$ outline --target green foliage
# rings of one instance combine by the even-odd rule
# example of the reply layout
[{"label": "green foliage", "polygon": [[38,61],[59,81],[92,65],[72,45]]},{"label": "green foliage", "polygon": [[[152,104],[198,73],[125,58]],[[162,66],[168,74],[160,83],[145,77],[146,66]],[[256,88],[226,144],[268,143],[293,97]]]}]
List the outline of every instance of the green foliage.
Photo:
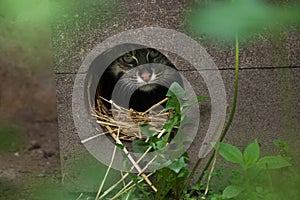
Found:
[{"label": "green foliage", "polygon": [[69,193],[58,184],[54,184],[50,182],[49,181],[38,184],[40,182],[38,181],[35,183],[33,183],[34,189],[34,191],[32,191],[32,195],[35,195],[31,198],[34,199],[43,200],[47,200],[50,198],[58,200],[69,200],[74,199],[74,196]]},{"label": "green foliage", "polygon": [[[255,141],[248,145],[245,149],[243,153],[237,148],[232,145],[225,143],[214,144],[215,148],[218,149],[218,153],[225,159],[230,162],[239,165],[240,169],[235,170],[232,172],[232,176],[230,180],[231,184],[227,186],[224,190],[222,194],[222,199],[247,199],[251,200],[262,199],[281,199],[280,195],[278,192],[280,188],[275,187],[276,179],[275,174],[281,174],[280,176],[283,177],[284,176],[281,172],[292,170],[290,161],[289,163],[290,158],[281,155],[260,157],[260,148],[258,143],[255,139]],[[292,191],[293,193],[296,191]]]},{"label": "green foliage", "polygon": [[20,147],[21,148],[24,142],[24,138],[19,128],[15,128],[15,127],[6,123],[0,123],[0,150],[7,152],[17,151]]},{"label": "green foliage", "polygon": [[[270,156],[265,156],[261,157],[260,152],[260,147],[256,139],[242,151],[233,145],[225,143],[213,143],[214,147],[223,158],[233,164],[237,164],[240,168],[233,171],[230,179],[224,190],[220,191],[210,188],[205,195],[205,199],[210,200],[233,199],[243,199],[250,200],[263,199],[270,200],[282,199],[281,194],[278,193],[280,185],[277,185],[277,175],[284,178],[287,183],[289,178],[294,177],[299,177],[299,173],[294,171],[290,162],[290,158],[282,155]],[[133,149],[143,153],[150,146],[157,151],[157,157],[156,164],[163,164],[163,168],[155,172],[154,185],[158,190],[156,193],[151,190],[148,185],[140,185],[134,175],[133,178],[137,184],[134,189],[123,195],[131,195],[130,198],[140,199],[139,193],[152,199],[160,200],[165,199],[174,199],[193,200],[198,199],[204,195],[205,185],[201,181],[191,186],[185,187],[191,172],[188,168],[189,157],[186,153],[175,159],[167,159],[165,155],[171,155],[179,149],[175,148],[174,152],[161,151],[169,141],[171,132],[176,130],[178,134],[182,120],[185,116],[183,112],[185,105],[187,109],[193,103],[186,100],[181,88],[177,85],[173,85],[173,90],[168,93],[169,96],[168,109],[172,109],[174,113],[173,117],[165,124],[166,133],[161,139],[157,138],[157,132],[153,131],[149,125],[144,125],[140,127],[142,132],[148,136],[148,142],[142,141],[133,141]],[[299,193],[296,189],[289,191],[288,189],[286,194],[291,199],[295,199]],[[284,142],[275,141],[277,145],[286,150],[288,149]],[[292,180],[295,184],[299,184],[300,178]],[[198,98],[196,102],[199,100],[204,100],[207,98]],[[207,175],[214,176],[215,172]],[[176,143],[177,147],[181,145]],[[290,171],[288,174],[286,171]]]},{"label": "green foliage", "polygon": [[146,151],[149,146],[150,145],[146,142],[142,140],[134,140],[132,143],[133,151],[137,153],[142,153]]},{"label": "green foliage", "polygon": [[237,0],[233,1],[227,0],[229,1],[221,1],[217,3],[202,7],[201,9],[196,9],[192,12],[190,20],[191,21],[191,25],[197,32],[205,33],[224,39],[230,39],[234,38],[236,33],[238,33],[244,37],[250,36],[256,33],[261,33],[267,28],[273,32],[280,30],[281,26],[294,25],[300,25],[300,16],[299,12],[300,8],[300,4],[292,4],[288,5],[284,8],[269,4],[267,4],[260,0]]},{"label": "green foliage", "polygon": [[157,133],[156,131],[152,130],[150,125],[148,124],[142,124],[144,125],[140,125],[140,129],[143,134],[149,137],[152,137],[156,135]]},{"label": "green foliage", "polygon": [[[13,60],[19,66],[30,68],[36,70],[43,70],[48,67],[50,69],[52,66],[52,50],[55,49],[56,53],[60,53],[65,59],[71,58],[81,53],[82,48],[74,48],[85,45],[87,37],[81,37],[80,32],[84,32],[87,28],[101,30],[111,26],[117,17],[120,17],[121,9],[117,1],[103,0],[87,0],[83,1],[65,0],[54,0],[50,1],[46,0],[0,0],[0,53],[2,58]],[[53,41],[53,47],[51,44]]]},{"label": "green foliage", "polygon": [[143,182],[139,183],[137,182],[140,177],[133,177],[131,178],[136,179],[136,187],[135,187],[123,195],[121,196],[121,200],[132,200],[130,199],[137,200],[149,200],[154,198],[154,195],[151,190],[146,183]]},{"label": "green foliage", "polygon": [[260,154],[260,150],[259,145],[256,139],[254,142],[247,146],[244,152],[244,157],[245,161],[247,164],[251,164],[255,163],[258,159]]},{"label": "green foliage", "polygon": [[177,175],[183,168],[187,167],[188,156],[186,155],[184,156],[182,156],[174,161],[173,163],[168,166],[168,168],[175,172]]},{"label": "green foliage", "polygon": [[[279,181],[295,186],[292,190],[285,188],[285,196],[292,200],[297,199],[300,195],[297,186],[300,182],[299,172],[296,171],[291,167],[290,158],[282,155],[260,157],[260,147],[256,139],[242,151],[233,145],[225,143],[213,143],[214,147],[223,158],[233,164],[237,164],[240,168],[233,170],[228,183],[222,191],[209,188],[203,183],[203,179],[193,185],[189,185],[189,178],[193,173],[188,168],[189,157],[179,142],[172,143],[173,139],[170,141],[170,134],[174,131],[178,134],[181,130],[181,123],[185,121],[185,108],[189,108],[192,104],[208,98],[198,98],[197,100],[189,102],[184,97],[183,89],[176,85],[172,85],[173,90],[168,92],[169,100],[167,109],[172,110],[173,115],[164,126],[166,130],[165,134],[161,138],[157,138],[157,132],[153,130],[150,125],[144,125],[140,126],[141,132],[149,137],[147,141],[133,141],[133,151],[142,153],[151,146],[156,152],[157,158],[152,164],[155,166],[162,166],[164,167],[156,171],[152,180],[154,185],[157,189],[156,193],[144,182],[139,182],[142,178],[133,174],[130,176],[135,185],[132,189],[122,195],[119,199],[134,199],[177,200],[194,200],[202,198],[210,200],[237,199],[253,200],[264,199],[269,200],[284,199],[282,195],[279,191],[282,186]],[[215,176],[221,178],[223,173],[210,171],[205,177]],[[288,149],[285,143],[277,140],[276,144],[284,149]],[[170,145],[176,145],[174,149],[170,150],[163,150],[167,144]],[[184,142],[188,139],[183,136],[178,140]],[[185,153],[178,157],[177,151]]]},{"label": "green foliage", "polygon": [[[142,152],[150,146],[155,150],[161,150],[165,148],[167,144],[170,140],[172,134],[177,133],[179,139],[172,143],[178,146],[177,150],[180,149],[184,142],[191,141],[188,135],[184,134],[182,131],[183,126],[193,122],[185,115],[185,111],[190,108],[194,104],[207,99],[206,97],[198,97],[197,99],[190,101],[187,100],[185,96],[185,92],[183,88],[179,84],[175,82],[170,87],[167,95],[169,99],[166,105],[165,110],[172,110],[172,115],[170,119],[164,124],[163,128],[166,132],[161,138],[157,138],[157,132],[153,130],[151,126],[147,124],[140,125],[140,129],[142,133],[148,137],[148,142],[146,143],[142,141],[133,141],[133,149],[137,152]],[[165,156],[163,154],[167,151],[162,151],[160,156],[163,157]]]},{"label": "green foliage", "polygon": [[118,143],[114,144],[120,149],[122,150],[126,147],[122,144],[119,144]]},{"label": "green foliage", "polygon": [[[141,125],[140,129],[143,134],[147,135],[148,139],[147,142],[143,141],[132,141],[134,152],[138,152],[140,153],[144,152],[147,148],[152,147],[153,150],[156,150],[157,159],[151,165],[165,166],[163,168],[156,171],[154,184],[158,191],[154,195],[154,199],[182,199],[184,195],[187,195],[186,190],[184,193],[184,187],[187,178],[191,172],[187,167],[189,160],[188,156],[183,146],[183,142],[191,141],[191,139],[183,133],[182,127],[187,124],[192,123],[185,114],[185,111],[190,108],[194,104],[207,99],[206,97],[200,97],[189,102],[185,97],[185,90],[177,83],[173,83],[170,88],[167,94],[169,99],[165,108],[167,110],[172,110],[172,117],[165,123],[163,127],[167,132],[160,138],[157,138],[157,132],[152,130],[150,125]],[[174,143],[171,139],[171,134],[174,134],[179,137]],[[170,150],[164,150],[167,144],[175,146]],[[179,158],[178,155],[182,155]]]},{"label": "green foliage", "polygon": [[[186,100],[185,90],[176,82],[174,82],[169,88],[169,89],[166,95],[168,97],[173,97],[177,99],[181,99]],[[175,106],[178,107],[176,106],[180,106],[176,104]]]},{"label": "green foliage", "polygon": [[52,66],[51,29],[50,31],[49,14],[48,1],[44,0],[39,1],[35,0],[17,1],[19,0],[1,0],[0,5],[0,44],[1,42],[0,51],[1,57],[6,60],[13,60],[17,66],[25,67],[37,70]]},{"label": "green foliage", "polygon": [[227,187],[226,187],[224,191],[223,192],[222,198],[225,199],[229,199],[237,196],[246,188],[239,186],[235,185],[231,185]]},{"label": "green foliage", "polygon": [[219,143],[218,151],[220,155],[224,157],[227,161],[234,163],[237,163],[242,164],[243,162],[243,155],[241,151],[236,147],[232,145],[224,143]]},{"label": "green foliage", "polygon": [[257,166],[260,168],[267,169],[278,169],[291,166],[291,165],[286,158],[285,158],[280,155],[276,156],[266,156],[262,158],[257,162]]},{"label": "green foliage", "polygon": [[180,198],[182,194],[184,184],[186,180],[186,178],[190,173],[190,172],[187,168],[187,166],[189,159],[187,154],[186,153],[166,167],[159,170],[155,173],[155,186],[157,187],[158,191],[155,196],[155,199],[159,200],[168,199],[180,199]]},{"label": "green foliage", "polygon": [[[190,24],[196,32],[213,36],[230,41],[236,37],[236,65],[235,100],[237,95],[238,84],[238,34],[245,38],[261,32],[268,30],[274,33],[293,24],[299,26],[300,22],[300,4],[291,4],[284,7],[278,7],[271,4],[267,4],[262,1],[256,0],[236,0],[232,1],[218,1],[213,4],[204,7],[200,9],[193,9],[190,19]],[[281,184],[277,185],[277,174],[280,178],[281,183],[283,179],[287,180],[287,178],[300,172],[288,172],[293,171],[291,166],[290,159],[287,157],[289,150],[284,142],[278,141],[274,144],[283,148],[284,154],[275,156],[267,156],[260,158],[260,149],[257,141],[255,141],[246,147],[243,153],[237,148],[229,144],[222,143],[218,144],[213,144],[223,158],[229,162],[240,165],[240,170],[234,170],[232,174],[231,183],[224,190],[221,197],[217,194],[205,196],[208,199],[247,199],[251,200],[262,199],[299,199],[299,189],[287,189],[283,195],[277,191],[282,191],[283,186]],[[226,127],[220,140],[222,141],[231,123],[236,105],[236,101],[234,100],[231,114]],[[291,179],[288,185],[299,185],[299,178]],[[209,163],[213,158],[212,156]],[[189,195],[189,198],[193,196]]]},{"label": "green foliage", "polygon": [[275,140],[274,143],[277,147],[281,148],[283,152],[283,153],[281,154],[286,156],[290,154],[290,150],[287,144],[283,141],[279,140]]}]

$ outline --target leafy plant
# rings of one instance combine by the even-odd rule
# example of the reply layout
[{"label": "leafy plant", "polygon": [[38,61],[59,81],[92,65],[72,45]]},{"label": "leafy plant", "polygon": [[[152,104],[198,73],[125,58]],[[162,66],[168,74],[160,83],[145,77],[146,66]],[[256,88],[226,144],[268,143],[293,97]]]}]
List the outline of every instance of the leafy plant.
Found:
[{"label": "leafy plant", "polygon": [[[154,172],[153,181],[153,186],[157,189],[154,191],[149,185],[145,183],[143,177],[133,174],[129,175],[133,184],[127,187],[127,184],[113,199],[121,198],[122,199],[154,199],[158,200],[167,199],[193,200],[201,198],[210,200],[233,199],[246,199],[250,200],[263,199],[281,199],[279,192],[276,177],[287,169],[291,172],[284,175],[286,180],[293,175],[296,176],[298,173],[292,169],[289,156],[287,157],[288,148],[283,141],[276,141],[277,146],[281,147],[284,151],[284,155],[268,156],[261,157],[259,144],[256,140],[247,146],[243,152],[233,145],[221,142],[212,143],[218,153],[226,160],[233,164],[237,164],[240,168],[233,171],[229,183],[223,191],[214,190],[214,188],[209,188],[209,182],[214,173],[214,167],[203,176],[193,185],[190,184],[191,177],[194,172],[195,168],[192,170],[188,169],[189,158],[186,152],[182,155],[173,159],[166,159],[166,152],[164,149],[166,145],[170,145],[171,133],[175,131],[180,131],[181,124],[185,118],[185,110],[194,103],[208,98],[199,98],[195,101],[187,102],[183,89],[177,84],[173,84],[168,95],[169,99],[166,109],[173,111],[173,115],[164,125],[165,134],[159,137],[157,131],[151,129],[151,125],[140,125],[141,132],[149,137],[146,141],[139,141],[137,140],[133,142],[133,149],[137,152],[144,152],[150,148],[157,151],[157,159],[151,164],[162,166],[162,168]],[[292,199],[299,194],[296,189],[286,195]],[[216,160],[216,152],[213,157],[213,167]],[[189,137],[180,141],[189,141]],[[203,182],[206,178],[208,183]],[[299,183],[298,179],[293,182]],[[180,146],[180,143],[175,145]]]},{"label": "leafy plant", "polygon": [[0,122],[0,151],[9,152],[16,151],[22,147],[25,139],[24,138],[21,133],[21,132],[20,128],[16,127],[11,124]]},{"label": "leafy plant", "polygon": [[[188,165],[189,158],[187,154],[183,148],[183,143],[191,141],[189,137],[181,133],[181,129],[186,123],[190,122],[185,114],[186,111],[194,104],[207,99],[206,97],[199,97],[192,101],[188,101],[185,96],[185,90],[178,84],[174,82],[171,86],[167,95],[169,99],[165,108],[167,110],[172,110],[173,115],[165,124],[163,128],[166,132],[166,134],[160,138],[157,138],[157,132],[151,130],[149,125],[143,125],[140,127],[142,132],[148,136],[148,142],[140,141],[134,141],[133,144],[135,150],[139,151],[147,149],[150,145],[155,150],[157,150],[158,160],[155,164],[165,166],[165,167],[155,172],[155,181],[154,185],[156,186],[157,190],[156,194],[154,195],[156,200],[165,199],[182,199],[183,195],[185,195],[185,186],[187,179],[191,172],[187,167]],[[171,150],[176,152],[173,156],[171,151],[162,151],[169,141],[171,145],[176,145],[176,150]],[[181,134],[180,140],[175,142],[170,141],[172,132],[177,132],[177,134]],[[176,158],[178,152],[185,152],[185,153],[178,158]],[[166,153],[169,156],[167,160],[165,157]],[[167,162],[159,162],[160,159]]]},{"label": "leafy plant", "polygon": [[[235,113],[238,91],[239,59],[239,39],[238,35],[242,35],[244,38],[263,31],[267,27],[274,30],[278,29],[278,24],[287,24],[298,23],[299,14],[296,10],[300,7],[296,3],[294,7],[283,11],[277,7],[263,3],[257,0],[241,0],[237,1],[226,1],[220,2],[214,7],[207,7],[203,10],[191,13],[194,28],[198,31],[215,35],[229,41],[235,37],[235,69],[234,96],[229,118],[227,123],[218,142],[213,144],[221,156],[231,163],[239,166],[238,170],[233,171],[230,183],[222,192],[216,191],[212,188],[209,188],[209,182],[214,173],[214,168],[216,161],[216,153],[214,153],[208,161],[199,179],[196,184],[190,186],[191,180],[202,159],[199,159],[193,169],[189,170],[187,167],[189,157],[185,154],[178,158],[169,160],[165,158],[165,151],[162,150],[168,143],[172,137],[171,133],[181,124],[186,120],[184,113],[191,103],[197,103],[200,98],[193,102],[187,102],[184,96],[184,91],[176,85],[172,85],[173,88],[168,93],[169,100],[167,104],[166,109],[174,110],[174,114],[171,118],[164,126],[165,134],[158,138],[158,132],[152,131],[149,126],[141,126],[141,131],[149,137],[148,142],[138,141],[133,142],[133,148],[142,152],[150,148],[159,151],[157,159],[153,164],[164,166],[163,168],[155,172],[155,184],[157,191],[147,190],[148,185],[140,186],[141,177],[133,177],[135,185],[130,191],[124,192],[122,198],[130,199],[128,195],[132,195],[139,190],[145,194],[145,198],[151,197],[155,199],[184,199],[189,200],[202,198],[214,200],[227,199],[283,199],[277,191],[276,181],[276,176],[287,169],[292,172],[284,175],[291,178],[291,174],[298,174],[292,169],[290,159],[283,155],[260,157],[260,148],[256,140],[247,146],[243,152],[236,147],[232,145],[221,142],[227,133],[234,117]],[[291,198],[296,197],[299,193],[294,190],[292,194],[285,194]],[[208,169],[212,162],[212,166],[210,172]],[[278,147],[284,144],[277,142]],[[287,153],[288,147],[283,150]],[[203,183],[206,177],[207,183]],[[179,128],[176,133],[180,132]],[[298,183],[296,179],[294,183]]]},{"label": "leafy plant", "polygon": [[285,8],[270,4],[268,4],[260,0],[230,0],[226,1],[221,1],[208,5],[204,6],[200,9],[194,9],[190,18],[190,24],[196,32],[205,33],[211,35],[230,41],[234,38],[237,33],[241,35],[245,38],[252,36],[255,34],[264,32],[267,28],[273,32],[279,31],[283,26],[286,27],[289,25],[298,25],[299,27],[300,21],[299,12],[300,4],[296,3],[284,6]]},{"label": "leafy plant", "polygon": [[260,148],[257,139],[245,148],[244,152],[241,151],[236,147],[230,144],[224,143],[216,143],[212,144],[216,147],[218,146],[218,152],[223,158],[231,163],[238,164],[240,167],[240,169],[234,170],[232,178],[230,180],[231,184],[227,186],[224,190],[222,194],[222,199],[250,199],[248,200],[257,199],[281,199],[277,192],[280,191],[275,188],[273,178],[274,171],[284,169],[292,166],[288,158],[281,155],[260,157]]}]

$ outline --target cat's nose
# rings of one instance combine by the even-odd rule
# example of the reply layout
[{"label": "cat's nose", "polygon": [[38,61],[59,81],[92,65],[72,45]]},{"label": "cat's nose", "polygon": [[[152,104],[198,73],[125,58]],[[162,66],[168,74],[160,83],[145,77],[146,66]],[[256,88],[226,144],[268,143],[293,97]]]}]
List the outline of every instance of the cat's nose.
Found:
[{"label": "cat's nose", "polygon": [[146,82],[150,81],[151,77],[151,73],[145,72],[141,74],[141,76],[142,80]]}]

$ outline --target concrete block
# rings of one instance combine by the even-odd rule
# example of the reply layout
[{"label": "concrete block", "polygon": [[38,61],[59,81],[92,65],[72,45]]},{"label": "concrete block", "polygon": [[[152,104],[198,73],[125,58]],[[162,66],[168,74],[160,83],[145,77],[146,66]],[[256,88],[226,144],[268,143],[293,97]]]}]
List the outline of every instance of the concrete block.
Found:
[{"label": "concrete block", "polygon": [[[53,42],[55,66],[54,70],[57,88],[57,100],[62,170],[65,185],[72,191],[95,191],[100,183],[100,178],[104,168],[86,149],[82,144],[75,126],[72,111],[72,95],[75,78],[79,68],[88,54],[95,46],[111,36],[123,31],[137,28],[154,26],[167,28],[188,33],[184,28],[184,13],[188,10],[189,1],[150,1],[146,4],[132,1],[105,1],[101,4],[95,3],[98,1],[88,1],[84,5],[75,0],[64,5],[63,1],[51,0],[51,4],[57,9],[52,11],[53,15]],[[300,44],[300,38],[299,31],[295,29],[279,38],[278,43],[268,34],[241,44],[240,55],[240,66],[239,95],[236,116],[225,140],[242,148],[256,138],[259,141],[265,151],[274,151],[273,139],[282,139],[292,141],[296,144],[300,144],[299,132],[300,112]],[[208,42],[205,37],[193,38],[200,42],[213,59],[219,69],[223,79],[226,90],[228,102],[231,106],[233,96],[234,66],[235,57],[233,47],[222,48],[216,44]],[[198,71],[187,61],[169,52],[164,52],[192,85],[197,95],[202,96],[209,96],[208,89]],[[200,103],[200,125],[197,136],[189,150],[192,165],[196,162],[198,152],[208,128],[208,123],[210,122],[211,108],[210,101]],[[83,179],[89,171],[96,171],[102,169],[98,176],[90,174],[92,178]],[[93,166],[92,170],[79,164],[83,163]],[[80,71],[81,75],[85,75],[88,71]],[[203,67],[204,71],[210,69]],[[82,85],[83,90],[86,85]]]}]

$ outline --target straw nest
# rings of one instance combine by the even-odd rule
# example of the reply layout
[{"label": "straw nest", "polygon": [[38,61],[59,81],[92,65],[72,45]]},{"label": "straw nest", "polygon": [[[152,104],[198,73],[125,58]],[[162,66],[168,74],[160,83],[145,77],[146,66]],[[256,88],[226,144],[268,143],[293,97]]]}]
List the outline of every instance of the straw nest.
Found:
[{"label": "straw nest", "polygon": [[[97,120],[97,123],[101,125],[101,127],[105,129],[105,133],[110,134],[114,139],[118,135],[118,139],[126,141],[141,140],[145,140],[146,136],[141,133],[140,129],[140,125],[149,124],[153,130],[158,132],[162,130],[164,124],[172,115],[172,111],[166,111],[163,109],[159,111],[153,110],[168,100],[168,98],[166,98],[154,105],[150,108],[144,112],[138,112],[131,109],[127,109],[120,106],[116,104],[111,100],[109,101],[99,96],[97,100],[96,108],[95,108],[93,113]],[[109,102],[111,106],[111,110],[107,110],[102,101]]]},{"label": "straw nest", "polygon": [[[98,123],[106,130],[103,134],[110,134],[117,144],[124,146],[122,150],[126,156],[132,164],[130,171],[132,171],[134,167],[138,173],[155,192],[157,192],[157,188],[153,184],[149,178],[153,173],[145,174],[145,171],[148,167],[157,157],[156,155],[150,160],[146,166],[142,167],[138,164],[146,155],[152,148],[151,146],[147,149],[141,157],[137,160],[133,157],[124,145],[122,141],[145,140],[148,138],[140,132],[140,125],[146,124],[150,125],[152,129],[158,133],[157,138],[161,138],[164,134],[166,130],[162,128],[169,118],[173,115],[172,111],[165,111],[164,109],[160,111],[153,110],[168,100],[168,98],[164,99],[150,108],[144,112],[138,112],[131,109],[127,109],[117,105],[113,101],[109,101],[99,96],[93,114],[96,118]],[[103,105],[103,101],[109,102],[111,106],[111,110],[107,110],[105,106]],[[121,194],[126,191],[126,187],[119,193]],[[123,178],[127,177],[125,174]],[[113,155],[112,162],[114,159]]]}]

